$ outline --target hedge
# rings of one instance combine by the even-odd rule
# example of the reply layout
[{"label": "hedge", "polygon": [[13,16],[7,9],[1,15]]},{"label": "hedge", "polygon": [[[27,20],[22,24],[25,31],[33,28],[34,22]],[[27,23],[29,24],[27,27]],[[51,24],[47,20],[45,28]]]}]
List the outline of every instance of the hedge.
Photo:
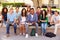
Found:
[{"label": "hedge", "polygon": [[9,5],[9,6],[12,5],[14,7],[19,7],[25,5],[25,3],[2,3],[2,6],[5,7]]}]

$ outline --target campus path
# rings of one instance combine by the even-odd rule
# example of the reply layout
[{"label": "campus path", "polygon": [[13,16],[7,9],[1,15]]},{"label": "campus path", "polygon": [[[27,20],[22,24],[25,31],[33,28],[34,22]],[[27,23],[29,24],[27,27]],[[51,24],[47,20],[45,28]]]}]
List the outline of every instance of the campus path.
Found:
[{"label": "campus path", "polygon": [[43,36],[39,35],[38,39],[37,37],[33,37],[29,36],[30,37],[26,39],[24,36],[16,35],[15,36],[13,32],[10,33],[10,37],[7,38],[6,35],[6,28],[0,28],[0,40],[60,40],[60,35],[55,36],[57,37],[50,38]]}]

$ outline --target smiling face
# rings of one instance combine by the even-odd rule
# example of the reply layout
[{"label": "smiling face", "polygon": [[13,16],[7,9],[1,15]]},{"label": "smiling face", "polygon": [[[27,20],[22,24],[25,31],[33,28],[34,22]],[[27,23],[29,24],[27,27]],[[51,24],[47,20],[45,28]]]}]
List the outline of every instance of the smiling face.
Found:
[{"label": "smiling face", "polygon": [[16,12],[20,11],[19,10],[19,8],[16,8]]},{"label": "smiling face", "polygon": [[37,8],[37,12],[39,12],[40,14],[41,10],[40,8],[39,8]]},{"label": "smiling face", "polygon": [[25,10],[23,10],[23,14],[21,15],[25,16]]},{"label": "smiling face", "polygon": [[9,11],[11,15],[13,12],[13,8],[10,8],[10,11]]},{"label": "smiling face", "polygon": [[31,9],[30,12],[33,16],[34,13],[34,9]]},{"label": "smiling face", "polygon": [[57,11],[53,13],[56,15],[54,16],[58,16],[59,15]]}]

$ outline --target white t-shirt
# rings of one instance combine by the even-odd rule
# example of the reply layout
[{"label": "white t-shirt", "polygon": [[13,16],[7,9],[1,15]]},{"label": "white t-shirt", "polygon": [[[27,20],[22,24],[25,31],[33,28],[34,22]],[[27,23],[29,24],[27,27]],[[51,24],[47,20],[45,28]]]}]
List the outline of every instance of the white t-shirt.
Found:
[{"label": "white t-shirt", "polygon": [[50,20],[51,14],[47,14],[48,20],[48,22],[52,21]]},{"label": "white t-shirt", "polygon": [[22,23],[20,24],[25,24],[26,20],[26,17],[20,17],[22,18],[20,22]]},{"label": "white t-shirt", "polygon": [[0,20],[2,20],[2,14],[0,17]]},{"label": "white t-shirt", "polygon": [[30,16],[33,18],[33,15]]},{"label": "white t-shirt", "polygon": [[60,20],[60,15],[57,16],[53,15],[52,18],[54,22],[55,23]]}]

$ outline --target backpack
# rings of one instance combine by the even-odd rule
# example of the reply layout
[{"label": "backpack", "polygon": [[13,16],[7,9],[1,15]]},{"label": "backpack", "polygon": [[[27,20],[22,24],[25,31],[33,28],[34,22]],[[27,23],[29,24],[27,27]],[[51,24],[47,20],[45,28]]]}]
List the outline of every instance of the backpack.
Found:
[{"label": "backpack", "polygon": [[35,36],[35,34],[36,32],[34,28],[33,28],[30,34],[30,36]]},{"label": "backpack", "polygon": [[47,37],[53,38],[51,37],[56,37],[56,35],[55,34],[51,32],[48,32],[44,35]]}]

